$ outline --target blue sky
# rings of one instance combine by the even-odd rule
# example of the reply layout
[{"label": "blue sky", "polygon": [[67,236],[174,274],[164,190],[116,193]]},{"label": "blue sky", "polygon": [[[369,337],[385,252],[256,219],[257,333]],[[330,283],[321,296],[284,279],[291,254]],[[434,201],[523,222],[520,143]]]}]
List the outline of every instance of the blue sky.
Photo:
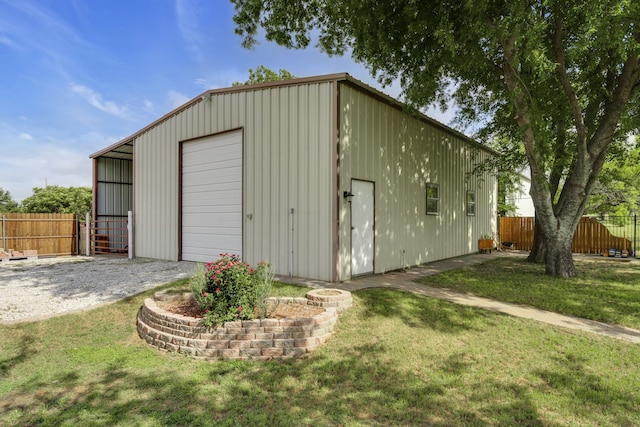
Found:
[{"label": "blue sky", "polygon": [[[382,89],[362,65],[356,64],[348,57],[330,58],[315,48],[302,51],[288,50],[263,40],[254,50],[242,49],[240,39],[234,32],[232,3],[223,0],[0,0],[0,103],[0,187],[10,192],[15,201],[20,201],[32,194],[32,188],[48,185],[91,186],[91,163],[89,155],[135,132],[171,110],[208,89],[230,86],[232,82],[247,80],[248,69],[263,65],[274,70],[284,68],[299,77],[344,72],[395,97],[401,95],[398,85]],[[450,122],[451,114],[429,109],[428,115],[445,123]]]}]

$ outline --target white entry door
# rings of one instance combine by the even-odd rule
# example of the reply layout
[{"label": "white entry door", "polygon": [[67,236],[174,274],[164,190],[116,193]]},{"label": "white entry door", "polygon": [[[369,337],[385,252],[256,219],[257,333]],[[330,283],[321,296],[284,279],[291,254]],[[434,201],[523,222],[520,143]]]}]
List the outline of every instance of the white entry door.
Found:
[{"label": "white entry door", "polygon": [[215,135],[183,143],[182,153],[182,260],[208,262],[219,258],[219,254],[226,253],[242,255],[242,131],[239,130]]},{"label": "white entry door", "polygon": [[352,230],[351,241],[352,276],[367,274],[372,274],[374,271],[374,183],[365,181],[352,180],[351,219]]}]

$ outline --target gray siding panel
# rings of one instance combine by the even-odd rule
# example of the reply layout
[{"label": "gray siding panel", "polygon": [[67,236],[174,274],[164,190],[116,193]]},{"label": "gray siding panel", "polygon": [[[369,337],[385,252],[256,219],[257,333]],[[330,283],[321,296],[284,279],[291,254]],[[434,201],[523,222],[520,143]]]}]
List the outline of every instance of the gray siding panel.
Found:
[{"label": "gray siding panel", "polygon": [[125,249],[127,245],[126,223],[120,221],[127,221],[128,211],[132,209],[133,191],[133,162],[129,159],[98,157],[96,173],[96,216],[95,221],[98,234],[109,235],[110,247],[114,249]]},{"label": "gray siding panel", "polygon": [[244,139],[243,196],[244,220],[243,258],[252,264],[264,260],[272,263],[276,273],[330,280],[333,267],[331,256],[331,175],[333,156],[332,82],[318,82],[295,86],[257,89],[239,92],[215,94],[181,111],[142,134],[135,140],[136,154],[136,198],[135,203],[137,256],[174,260],[178,258],[179,142],[242,127]]},{"label": "gray siding panel", "polygon": [[97,157],[97,216],[122,216],[126,218],[128,210],[131,210],[133,182],[132,160],[101,157]]},{"label": "gray siding panel", "polygon": [[[379,273],[435,260],[452,257],[477,251],[477,239],[481,234],[496,232],[497,184],[495,177],[487,174],[481,179],[470,174],[476,162],[484,161],[490,154],[448,131],[412,117],[395,108],[347,84],[340,84],[340,115],[339,187],[341,191],[350,190],[352,179],[375,181],[375,272]],[[339,278],[343,280],[350,278],[351,229],[349,204],[341,198],[339,210],[340,226]],[[440,188],[440,215],[426,215],[426,182],[437,183]],[[466,192],[475,190],[477,202],[475,217],[466,214]]]}]

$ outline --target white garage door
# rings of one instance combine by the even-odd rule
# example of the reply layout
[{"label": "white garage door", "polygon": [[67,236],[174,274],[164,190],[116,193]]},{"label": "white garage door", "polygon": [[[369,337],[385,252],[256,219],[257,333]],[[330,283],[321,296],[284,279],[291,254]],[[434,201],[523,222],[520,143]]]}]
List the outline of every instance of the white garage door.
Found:
[{"label": "white garage door", "polygon": [[183,146],[182,169],[182,260],[208,262],[219,258],[219,254],[224,253],[242,255],[242,132],[238,130],[193,141],[185,142]]}]

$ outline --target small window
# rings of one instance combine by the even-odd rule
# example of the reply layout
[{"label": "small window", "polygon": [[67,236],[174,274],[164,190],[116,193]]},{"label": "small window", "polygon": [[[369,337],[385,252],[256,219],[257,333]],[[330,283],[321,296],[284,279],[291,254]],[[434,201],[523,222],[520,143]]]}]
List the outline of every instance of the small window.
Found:
[{"label": "small window", "polygon": [[466,211],[468,216],[474,216],[476,212],[476,195],[474,191],[467,191],[466,206]]},{"label": "small window", "polygon": [[438,215],[440,208],[440,203],[439,184],[434,184],[428,183],[426,187],[426,214],[431,215]]}]

